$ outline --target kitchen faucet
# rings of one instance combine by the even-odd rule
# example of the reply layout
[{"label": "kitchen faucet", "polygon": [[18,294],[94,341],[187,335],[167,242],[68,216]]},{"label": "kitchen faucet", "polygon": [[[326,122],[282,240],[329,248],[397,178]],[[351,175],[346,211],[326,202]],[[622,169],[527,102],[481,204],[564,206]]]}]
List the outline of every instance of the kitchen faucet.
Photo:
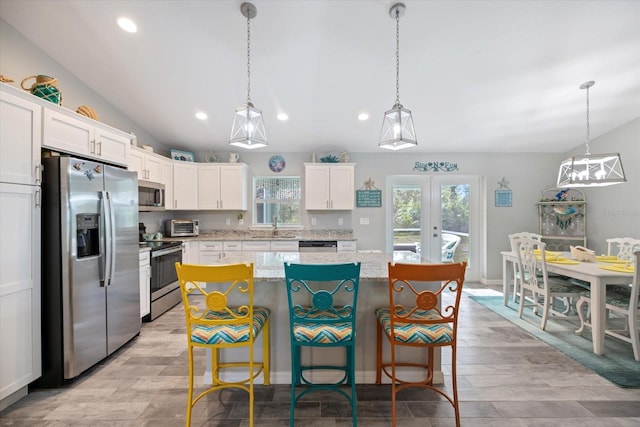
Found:
[{"label": "kitchen faucet", "polygon": [[273,233],[273,235],[277,235],[278,233],[278,216],[273,216],[273,224],[272,224],[274,228]]}]

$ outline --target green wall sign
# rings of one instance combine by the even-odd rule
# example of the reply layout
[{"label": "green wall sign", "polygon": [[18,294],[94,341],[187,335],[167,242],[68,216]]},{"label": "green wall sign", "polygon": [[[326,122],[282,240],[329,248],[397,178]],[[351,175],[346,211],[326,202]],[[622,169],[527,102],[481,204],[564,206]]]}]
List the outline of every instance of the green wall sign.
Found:
[{"label": "green wall sign", "polygon": [[382,207],[382,199],[381,190],[356,190],[356,207]]}]

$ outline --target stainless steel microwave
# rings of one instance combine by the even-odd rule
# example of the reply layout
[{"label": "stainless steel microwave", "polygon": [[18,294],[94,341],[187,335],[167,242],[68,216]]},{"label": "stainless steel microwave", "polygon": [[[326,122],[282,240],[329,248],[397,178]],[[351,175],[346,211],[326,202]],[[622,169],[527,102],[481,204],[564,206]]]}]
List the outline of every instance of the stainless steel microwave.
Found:
[{"label": "stainless steel microwave", "polygon": [[138,197],[139,211],[143,212],[148,211],[160,211],[165,210],[165,184],[148,181],[138,180]]}]

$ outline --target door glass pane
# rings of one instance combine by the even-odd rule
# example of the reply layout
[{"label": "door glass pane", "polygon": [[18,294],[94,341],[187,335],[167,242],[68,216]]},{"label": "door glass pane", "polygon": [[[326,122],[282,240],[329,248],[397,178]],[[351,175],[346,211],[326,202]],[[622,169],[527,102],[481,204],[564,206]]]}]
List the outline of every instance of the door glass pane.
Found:
[{"label": "door glass pane", "polygon": [[456,185],[448,184],[443,184],[440,189],[441,199],[441,214],[442,246],[441,250],[442,262],[456,262],[469,261],[469,223],[470,201],[469,195],[470,187],[468,184],[460,184]]},{"label": "door glass pane", "polygon": [[418,253],[420,253],[421,228],[421,213],[422,193],[420,184],[393,184],[393,251],[407,250]]}]

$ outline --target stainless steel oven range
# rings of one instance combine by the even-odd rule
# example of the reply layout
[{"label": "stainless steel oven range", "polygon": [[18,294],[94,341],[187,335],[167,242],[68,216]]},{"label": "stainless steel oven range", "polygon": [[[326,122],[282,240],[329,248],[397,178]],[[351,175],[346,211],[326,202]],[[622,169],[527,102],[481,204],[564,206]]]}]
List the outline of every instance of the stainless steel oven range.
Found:
[{"label": "stainless steel oven range", "polygon": [[179,285],[175,268],[175,262],[182,262],[182,241],[154,241],[150,242],[141,242],[140,245],[151,247],[151,285],[150,293],[151,297],[150,314],[144,317],[142,321],[152,321],[173,307],[181,301]]}]

